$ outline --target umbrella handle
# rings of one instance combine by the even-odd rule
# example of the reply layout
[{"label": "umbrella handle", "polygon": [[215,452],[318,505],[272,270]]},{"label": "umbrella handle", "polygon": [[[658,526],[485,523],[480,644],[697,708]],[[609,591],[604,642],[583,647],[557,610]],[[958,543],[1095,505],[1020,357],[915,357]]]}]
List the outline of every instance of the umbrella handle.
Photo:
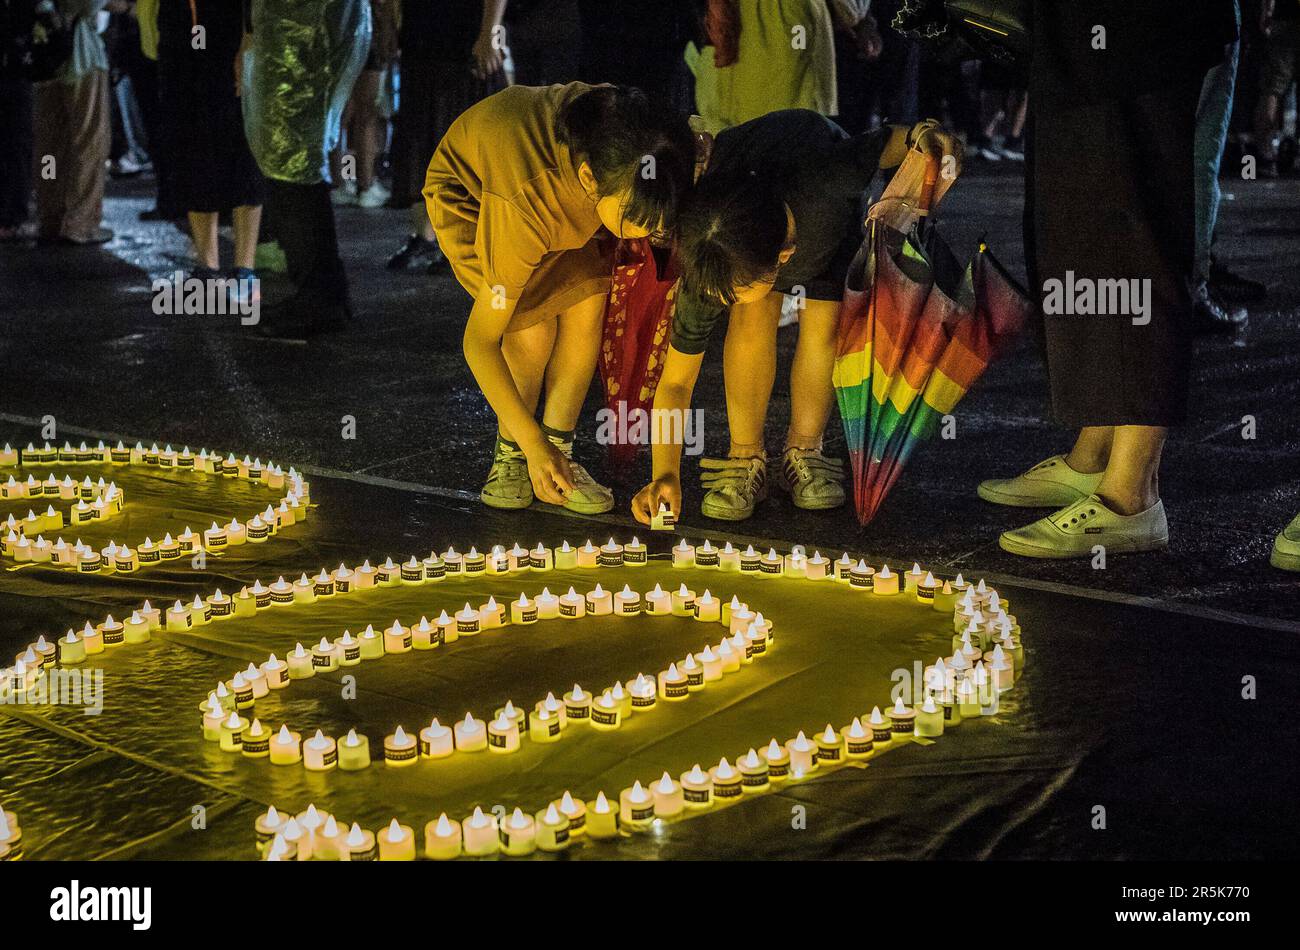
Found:
[{"label": "umbrella handle", "polygon": [[938,160],[927,154],[926,159],[926,167],[918,204],[920,210],[925,213],[929,212],[932,206],[940,169]]}]

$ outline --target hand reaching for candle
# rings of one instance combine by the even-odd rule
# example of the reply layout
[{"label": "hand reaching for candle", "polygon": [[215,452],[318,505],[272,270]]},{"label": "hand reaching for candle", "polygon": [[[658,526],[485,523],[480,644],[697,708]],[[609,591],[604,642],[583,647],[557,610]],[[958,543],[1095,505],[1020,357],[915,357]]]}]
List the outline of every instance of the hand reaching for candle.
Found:
[{"label": "hand reaching for candle", "polygon": [[677,475],[667,475],[657,478],[642,489],[633,499],[631,507],[633,515],[640,523],[649,525],[653,516],[658,512],[661,505],[666,505],[676,518],[680,515],[682,498],[680,480]]},{"label": "hand reaching for candle", "polygon": [[543,502],[561,506],[565,504],[567,495],[574,489],[568,460],[554,444],[543,438],[535,448],[525,449],[529,472],[535,495]]}]

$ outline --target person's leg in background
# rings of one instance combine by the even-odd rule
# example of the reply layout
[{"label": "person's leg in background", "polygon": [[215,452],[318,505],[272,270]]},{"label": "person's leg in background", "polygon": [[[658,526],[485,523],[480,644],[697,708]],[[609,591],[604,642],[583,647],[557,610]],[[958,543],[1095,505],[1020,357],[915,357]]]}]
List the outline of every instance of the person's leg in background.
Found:
[{"label": "person's leg in background", "polygon": [[288,276],[294,287],[294,293],[288,300],[277,304],[265,328],[274,336],[278,328],[288,334],[301,332],[307,322],[320,331],[338,329],[345,325],[351,314],[347,277],[339,252],[329,184],[323,181],[312,184],[301,184],[268,178],[266,182],[267,214],[274,222],[276,236],[284,252]]},{"label": "person's leg in background", "polygon": [[1284,20],[1269,23],[1265,41],[1265,50],[1260,72],[1260,93],[1255,112],[1255,138],[1259,178],[1278,178],[1278,141],[1282,124],[1282,104],[1300,69],[1300,19]]},{"label": "person's leg in background", "polygon": [[67,91],[62,83],[53,80],[34,84],[34,111],[33,160],[38,242],[57,243],[61,233],[65,207],[65,187],[59,169],[71,161],[69,137],[65,128],[71,120]]},{"label": "person's leg in background", "polygon": [[63,84],[66,88],[69,122],[66,128],[69,138],[67,152],[69,166],[59,172],[64,179],[64,212],[60,238],[78,244],[103,243],[112,238],[114,232],[101,226],[107,161],[110,144],[110,114],[108,74],[105,70],[96,69],[72,83]]},{"label": "person's leg in background", "polygon": [[791,414],[781,461],[776,477],[777,486],[790,493],[796,506],[810,510],[823,510],[841,506],[845,500],[842,463],[837,459],[829,459],[822,452],[824,434],[835,398],[832,382],[840,304],[835,301],[809,299],[805,301],[799,323],[798,338],[791,367]]},{"label": "person's leg in background", "polygon": [[31,82],[18,78],[0,78],[0,241],[12,240],[19,236],[20,228],[27,222],[32,189],[33,113],[33,91]]}]

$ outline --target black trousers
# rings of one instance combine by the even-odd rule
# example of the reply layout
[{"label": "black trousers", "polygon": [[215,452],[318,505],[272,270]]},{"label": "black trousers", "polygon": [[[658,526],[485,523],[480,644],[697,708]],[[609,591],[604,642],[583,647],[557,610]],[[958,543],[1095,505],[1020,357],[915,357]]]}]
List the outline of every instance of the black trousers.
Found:
[{"label": "black trousers", "polygon": [[1146,314],[1043,313],[1043,330],[1054,417],[1069,427],[1128,425],[1169,426],[1184,421],[1187,411],[1193,338],[1189,279],[1193,269],[1195,240],[1194,137],[1200,78],[1130,98],[1066,104],[1032,96],[1026,175],[1025,244],[1030,287],[1045,303],[1051,287],[1081,286],[1079,281],[1135,281],[1146,294]]},{"label": "black trousers", "polygon": [[33,89],[30,83],[21,79],[2,78],[0,82],[0,227],[15,228],[27,221],[32,190],[33,126]]},{"label": "black trousers", "polygon": [[266,213],[270,221],[270,229],[285,253],[289,278],[295,287],[297,300],[304,305],[326,307],[340,305],[349,306],[348,282],[339,251],[329,185],[325,182],[298,184],[266,178]]}]

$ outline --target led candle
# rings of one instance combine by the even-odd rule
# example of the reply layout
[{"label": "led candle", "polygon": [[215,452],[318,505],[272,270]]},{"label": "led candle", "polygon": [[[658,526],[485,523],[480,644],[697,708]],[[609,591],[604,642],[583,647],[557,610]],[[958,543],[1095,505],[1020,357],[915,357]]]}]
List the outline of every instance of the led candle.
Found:
[{"label": "led candle", "polygon": [[401,582],[401,567],[394,563],[391,557],[387,557],[384,563],[376,568],[376,586],[385,587],[399,586]]},{"label": "led candle", "polygon": [[639,615],[642,611],[642,599],[639,593],[631,590],[629,585],[625,585],[623,589],[614,595],[614,612],[620,616],[628,616]]},{"label": "led candle", "polygon": [[928,606],[932,605],[938,587],[938,583],[933,574],[928,572],[918,581],[912,581],[918,603]]},{"label": "led candle", "polygon": [[415,764],[418,759],[418,745],[416,737],[408,734],[400,724],[395,728],[394,733],[385,737],[383,747],[385,764],[391,767],[401,767]]},{"label": "led candle", "polygon": [[700,664],[703,672],[703,678],[706,683],[721,680],[723,673],[723,668],[721,660],[710,646],[706,645],[703,651],[694,655],[695,660]]},{"label": "led candle", "polygon": [[378,859],[375,834],[362,828],[354,821],[342,842],[341,858],[348,861],[374,861]]},{"label": "led candle", "polygon": [[595,616],[610,615],[613,611],[613,599],[611,594],[603,589],[601,585],[597,583],[595,589],[586,595],[586,610],[588,614]]},{"label": "led candle", "polygon": [[637,678],[626,683],[626,690],[629,700],[629,708],[634,711],[647,711],[656,705],[657,697],[655,681],[638,672]]},{"label": "led candle", "polygon": [[824,731],[816,736],[816,756],[818,763],[826,763],[830,765],[836,765],[843,761],[845,750],[845,743],[843,737],[828,723]]},{"label": "led candle", "polygon": [[623,548],[623,564],[632,567],[642,567],[648,563],[648,553],[646,545],[635,536]]},{"label": "led candle", "polygon": [[520,746],[520,728],[518,719],[507,714],[507,710],[502,709],[494,719],[487,724],[487,746],[490,751],[500,753],[507,753],[517,751]]},{"label": "led candle", "polygon": [[688,692],[697,692],[705,688],[703,669],[702,665],[696,660],[694,655],[688,653],[680,665],[679,670],[686,677]]},{"label": "led candle", "polygon": [[369,767],[371,763],[368,738],[363,735],[358,735],[355,729],[350,729],[342,741],[337,744],[337,767],[343,771],[358,771]]},{"label": "led candle", "polygon": [[299,641],[294,649],[287,654],[286,661],[288,665],[288,674],[291,679],[300,679],[312,677],[315,671],[313,654],[305,649]]},{"label": "led candle", "polygon": [[323,636],[319,643],[312,648],[312,663],[316,672],[330,672],[339,668],[341,650],[334,644],[330,642]]},{"label": "led candle", "polygon": [[280,730],[269,740],[269,758],[272,765],[288,765],[298,763],[301,759],[301,737],[299,733],[290,731],[286,725],[282,725]]},{"label": "led candle", "polygon": [[391,626],[384,631],[382,640],[384,652],[388,654],[399,654],[409,652],[412,648],[412,634],[410,628],[403,625],[396,619]]},{"label": "led candle", "polygon": [[600,567],[621,567],[624,562],[624,548],[611,537],[606,544],[601,546],[598,555],[597,562]]},{"label": "led candle", "polygon": [[590,721],[594,728],[607,731],[618,728],[621,723],[622,713],[620,703],[612,696],[612,691],[607,689],[592,703],[590,713]]},{"label": "led candle", "polygon": [[618,836],[618,813],[613,809],[602,791],[597,794],[596,799],[587,806],[586,813],[585,831],[594,839],[610,839]]},{"label": "led candle", "polygon": [[545,620],[558,618],[560,614],[560,599],[544,587],[542,591],[534,600],[538,620]]},{"label": "led candle", "polygon": [[916,712],[914,733],[918,736],[927,737],[936,737],[942,735],[944,728],[944,716],[943,711],[935,701],[933,694],[927,689],[924,701]]},{"label": "led candle", "polygon": [[437,718],[433,718],[429,725],[420,730],[418,747],[419,755],[428,758],[443,758],[451,755],[455,747],[453,731],[440,724]]},{"label": "led candle", "polygon": [[188,606],[178,600],[166,611],[166,631],[171,632],[184,632],[192,628],[193,620]]},{"label": "led candle", "polygon": [[740,555],[739,560],[739,565],[741,573],[758,573],[761,567],[762,557],[754,548],[751,543]]},{"label": "led candle", "polygon": [[316,601],[315,582],[304,573],[291,584],[291,602],[299,604],[312,604]]},{"label": "led candle", "polygon": [[980,716],[986,716],[996,715],[999,708],[999,692],[993,684],[985,664],[981,662],[977,662],[972,673],[972,680],[980,706]]},{"label": "led candle", "polygon": [[232,613],[234,617],[247,617],[256,614],[256,601],[249,587],[241,587],[237,594],[232,597],[233,606]]},{"label": "led candle", "polygon": [[476,806],[472,815],[462,821],[462,837],[464,853],[470,856],[485,856],[497,853],[500,846],[496,816],[485,814],[480,806]]},{"label": "led candle", "polygon": [[[79,573],[95,573],[102,569],[103,559],[100,553],[86,546],[79,555],[77,569]],[[19,543],[27,550],[26,558],[20,556],[17,548],[15,554],[17,560],[31,560],[30,541],[24,537],[19,539]]]},{"label": "led candle", "polygon": [[222,707],[218,699],[214,695],[209,695],[203,715],[203,736],[206,741],[219,741],[221,732],[221,726],[228,714]]},{"label": "led candle", "polygon": [[567,540],[564,540],[559,548],[553,552],[553,561],[555,569],[563,570],[574,568],[577,564],[577,557],[576,552],[572,547]]},{"label": "led candle", "polygon": [[564,695],[563,700],[565,711],[566,721],[570,722],[577,721],[589,722],[592,698],[590,694],[583,691],[580,685],[575,684],[572,690]]},{"label": "led candle", "polygon": [[347,594],[351,592],[356,578],[354,572],[344,564],[340,563],[339,567],[333,571],[331,576],[336,594]]},{"label": "led candle", "polygon": [[[510,557],[502,545],[493,545],[486,557],[486,569],[489,576],[494,576],[509,573],[511,569]],[[527,569],[527,561],[521,569]]]},{"label": "led candle", "polygon": [[779,576],[783,573],[784,559],[774,549],[770,548],[768,552],[760,559],[759,573],[766,577],[774,577]]},{"label": "led candle", "polygon": [[719,673],[723,674],[738,671],[741,665],[741,661],[735,649],[729,639],[725,638],[715,647],[708,648],[715,657],[719,665]]},{"label": "led candle", "polygon": [[524,812],[517,806],[511,815],[502,821],[500,828],[501,849],[504,854],[514,856],[524,856],[532,853],[537,849],[536,834],[536,823],[533,817]]},{"label": "led candle", "polygon": [[878,595],[892,595],[899,593],[899,582],[898,575],[891,571],[886,563],[873,577],[872,582],[872,592]]},{"label": "led candle", "polygon": [[678,815],[684,810],[684,796],[680,784],[674,781],[669,773],[665,771],[660,780],[651,785],[651,792],[653,796],[653,812],[655,817],[662,818],[670,818]]},{"label": "led candle", "polygon": [[337,746],[334,739],[326,736],[318,729],[314,736],[302,743],[302,755],[305,768],[310,771],[327,771],[334,768],[337,764]]},{"label": "led candle", "polygon": [[509,571],[517,571],[527,569],[530,565],[530,555],[528,550],[520,545],[518,541],[515,541],[511,549],[506,553]]},{"label": "led candle", "polygon": [[952,685],[953,681],[949,670],[942,657],[939,657],[934,665],[926,668],[923,673],[923,683],[927,689],[940,692]]},{"label": "led candle", "polygon": [[728,615],[725,619],[730,635],[747,631],[748,627],[756,618],[756,614],[746,604],[742,604],[728,611]]},{"label": "led candle", "polygon": [[394,817],[390,824],[381,830],[377,836],[378,852],[378,861],[414,861],[416,857],[415,837],[411,827],[401,824]]},{"label": "led candle", "polygon": [[[128,574],[133,573],[138,569],[139,563],[137,553],[125,544],[118,548],[114,563],[115,570],[121,574]],[[38,545],[42,539],[38,538]]]},{"label": "led candle", "polygon": [[353,574],[352,588],[357,591],[371,589],[376,585],[378,572],[376,568],[371,565],[367,558],[363,563]]},{"label": "led candle", "polygon": [[536,843],[539,850],[550,853],[563,851],[568,848],[571,840],[569,828],[569,821],[558,809],[553,801],[545,810],[539,811],[535,814]]},{"label": "led candle", "polygon": [[480,629],[480,612],[466,602],[463,608],[455,614],[457,637],[478,635]]},{"label": "led candle", "polygon": [[84,661],[86,657],[85,645],[81,639],[71,628],[64,637],[57,639],[59,661],[64,664],[76,664]]},{"label": "led candle", "polygon": [[229,689],[234,694],[235,709],[244,709],[251,708],[254,703],[254,693],[253,688],[241,670],[235,673],[233,677],[229,682]]},{"label": "led candle", "polygon": [[728,540],[719,551],[717,557],[717,562],[718,569],[722,571],[733,572],[739,571],[740,567],[740,554]]},{"label": "led candle", "polygon": [[462,845],[462,832],[460,823],[450,821],[444,811],[436,820],[429,821],[425,827],[425,855],[432,860],[449,860],[460,856]]},{"label": "led candle", "polygon": [[258,719],[254,718],[251,724],[241,738],[241,753],[245,756],[255,758],[262,758],[269,756],[269,745],[271,737],[269,731],[265,730]]},{"label": "led candle", "polygon": [[817,745],[806,737],[803,731],[800,731],[794,739],[787,741],[786,749],[789,754],[791,772],[797,770],[805,775],[817,768]]},{"label": "led candle", "polygon": [[848,552],[843,552],[840,558],[833,563],[834,579],[838,582],[846,584],[850,582],[852,571],[856,565],[853,559],[849,556]]},{"label": "led candle", "polygon": [[402,563],[400,567],[400,579],[403,584],[410,585],[423,583],[425,578],[424,564],[413,555],[407,561]]},{"label": "led candle", "polygon": [[439,641],[443,644],[455,643],[459,638],[457,620],[453,617],[448,615],[444,608],[434,622],[437,628]]},{"label": "led candle", "polygon": [[691,769],[680,776],[680,786],[685,806],[689,809],[700,810],[710,807],[713,802],[713,780],[710,773],[704,771],[697,762]]},{"label": "led candle", "polygon": [[548,692],[547,696],[535,705],[535,712],[538,716],[543,711],[547,712],[558,721],[558,726],[561,731],[567,726],[567,716],[564,703],[557,699],[553,692]]},{"label": "led candle", "polygon": [[652,591],[648,592],[645,596],[645,614],[653,616],[663,616],[672,613],[672,603],[671,596],[666,592],[662,590],[661,586],[657,583]]},{"label": "led candle", "polygon": [[797,578],[806,577],[807,557],[797,545],[795,549],[784,557],[784,575]]},{"label": "led candle", "polygon": [[672,614],[680,617],[694,616],[695,592],[686,588],[684,583],[679,586],[678,590],[672,593],[670,599]]},{"label": "led candle", "polygon": [[498,628],[504,625],[506,618],[506,607],[496,602],[494,596],[489,596],[488,601],[479,608],[479,631]]},{"label": "led candle", "polygon": [[655,816],[655,806],[654,797],[641,784],[638,779],[633,786],[620,792],[619,824],[628,828],[639,829],[647,827]]},{"label": "led candle", "polygon": [[905,705],[901,696],[898,696],[889,716],[892,736],[896,738],[908,738],[915,732],[916,711]]},{"label": "led candle", "polygon": [[685,568],[695,566],[695,548],[687,542],[685,538],[682,538],[679,543],[671,548],[672,564],[673,568]]},{"label": "led candle", "polygon": [[747,655],[754,658],[765,655],[768,645],[770,626],[761,613],[755,614],[755,620],[750,624],[745,633],[745,638],[747,642]]},{"label": "led candle", "polygon": [[283,828],[273,838],[267,849],[267,861],[289,861],[308,860],[311,855],[310,847],[311,843],[300,824],[292,816],[286,822]]},{"label": "led candle", "polygon": [[429,650],[439,646],[439,631],[437,626],[431,623],[426,616],[421,616],[420,620],[410,628],[412,647],[416,650]]},{"label": "led candle", "polygon": [[[761,792],[770,788],[770,767],[766,758],[758,754],[755,749],[751,748],[737,760],[736,767],[739,771],[741,792],[752,794]],[[784,755],[784,750],[777,749]]]},{"label": "led candle", "polygon": [[467,752],[482,751],[488,747],[487,731],[484,724],[474,719],[471,713],[467,712],[464,719],[454,724],[453,729],[455,746],[458,751]]},{"label": "led candle", "polygon": [[577,549],[576,554],[576,566],[583,569],[594,568],[598,566],[598,562],[600,550],[593,545],[589,538],[583,546]]},{"label": "led candle", "polygon": [[981,709],[973,679],[964,679],[958,685],[956,690],[957,716],[963,719],[981,716]]},{"label": "led candle", "polygon": [[999,691],[1010,689],[1014,683],[1014,667],[999,643],[993,649],[990,662],[987,667],[990,679],[994,687]]},{"label": "led candle", "polygon": [[525,594],[521,593],[517,601],[513,601],[510,605],[511,623],[521,625],[536,623],[539,618],[538,608],[533,602],[529,601]]},{"label": "led candle", "polygon": [[577,619],[586,615],[586,599],[581,595],[577,594],[572,586],[568,591],[559,598],[559,615],[566,619]]},{"label": "led candle", "polygon": [[874,727],[870,729],[864,726],[859,717],[854,717],[853,721],[841,731],[845,758],[852,760],[858,760],[867,758],[873,750],[873,740],[876,734]]},{"label": "led candle", "polygon": [[721,618],[722,605],[719,599],[714,597],[706,588],[693,605],[693,614],[695,619],[702,622],[718,622]]},{"label": "led candle", "polygon": [[932,608],[943,613],[947,613],[953,609],[957,598],[952,582],[945,580],[940,587],[936,588],[931,604]]},{"label": "led candle", "polygon": [[239,716],[237,712],[232,710],[226,720],[222,723],[219,740],[220,747],[223,751],[232,752],[240,752],[243,734],[248,726],[248,722]]},{"label": "led candle", "polygon": [[753,660],[751,644],[746,633],[738,632],[730,638],[731,645],[737,656],[738,662],[745,664],[750,664]]},{"label": "led candle", "polygon": [[486,566],[486,557],[473,546],[470,549],[463,557],[462,566],[463,570],[466,575],[476,575],[484,573]]},{"label": "led candle", "polygon": [[269,588],[264,586],[259,579],[255,581],[249,590],[254,599],[254,604],[256,609],[263,609],[268,608],[271,604],[271,592]]},{"label": "led candle", "polygon": [[866,590],[872,587],[874,571],[864,560],[859,559],[849,573],[849,583],[852,588],[860,590]]},{"label": "led candle", "polygon": [[559,715],[546,708],[543,704],[539,703],[537,709],[532,718],[528,732],[534,742],[547,743],[558,741],[562,727]]},{"label": "led candle", "polygon": [[345,832],[339,825],[335,816],[327,814],[319,827],[313,833],[312,857],[318,860],[343,860],[346,847],[344,843],[345,839]]},{"label": "led candle", "polygon": [[433,582],[440,581],[445,577],[446,571],[446,566],[441,556],[435,551],[424,558],[421,563],[425,575],[426,581]]},{"label": "led candle", "polygon": [[273,805],[268,807],[267,812],[255,818],[256,845],[260,853],[267,847],[277,834],[281,833],[287,822],[286,818],[278,813]]}]

